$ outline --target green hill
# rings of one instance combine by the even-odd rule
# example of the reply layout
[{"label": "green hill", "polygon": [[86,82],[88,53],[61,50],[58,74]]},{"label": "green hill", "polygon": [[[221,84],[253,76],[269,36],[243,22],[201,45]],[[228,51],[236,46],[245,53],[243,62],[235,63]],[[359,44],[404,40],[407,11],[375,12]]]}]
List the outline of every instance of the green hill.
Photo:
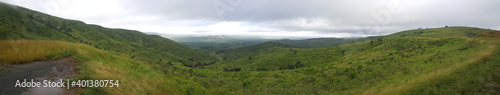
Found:
[{"label": "green hill", "polygon": [[227,36],[221,35],[214,35],[210,36],[184,36],[176,37],[172,37],[172,39],[178,42],[197,42],[214,43],[225,43],[239,41],[238,39],[232,38]]},{"label": "green hill", "polygon": [[[48,40],[0,40],[0,63],[7,64],[23,64],[27,62],[43,60],[56,59],[66,57],[71,58],[81,63],[78,67],[78,75],[70,81],[77,80],[119,80],[119,82],[114,82],[119,84],[120,87],[93,87],[81,88],[71,87],[71,89],[81,89],[78,94],[88,94],[92,95],[99,94],[140,94],[149,93],[162,94],[183,93],[181,88],[187,86],[180,83],[188,79],[181,77],[187,75],[179,72],[175,73],[165,74],[162,70],[167,67],[158,67],[161,66],[165,66],[165,64],[148,64],[142,61],[137,61],[130,58],[122,56],[84,44],[70,43],[71,42]],[[188,68],[181,65],[177,62],[172,62],[169,67],[181,71],[181,68]],[[25,74],[21,72],[9,72],[9,68],[5,68],[8,73],[18,73]]]},{"label": "green hill", "polygon": [[226,50],[222,50],[217,52],[216,53],[223,56],[225,60],[228,60],[236,58],[240,58],[244,56],[251,56],[256,54],[257,53],[262,52],[266,52],[266,50],[274,48],[292,48],[293,46],[285,44],[274,42],[266,42],[262,43],[250,46],[237,48],[230,49]]},{"label": "green hill", "polygon": [[305,48],[312,48],[325,47],[336,46],[340,44],[339,42],[344,40],[345,39],[337,38],[312,38],[314,39],[297,40],[293,40],[287,39],[283,40],[271,41],[273,42],[277,42],[291,45],[296,47]]},{"label": "green hill", "polygon": [[389,35],[385,38],[389,38],[408,37],[423,37],[442,38],[462,38],[466,37],[467,38],[471,38],[481,33],[490,31],[492,30],[476,28],[472,27],[460,27],[456,26],[454,27],[435,28],[433,29],[421,29],[409,30],[396,33]]},{"label": "green hill", "polygon": [[90,45],[96,48],[106,50],[113,51],[122,54],[126,54],[133,58],[150,62],[165,61],[176,61],[188,64],[196,63],[192,60],[195,60],[204,63],[215,62],[216,58],[200,51],[192,49],[165,38],[155,35],[147,35],[138,31],[121,29],[112,29],[106,28],[96,25],[86,24],[80,21],[69,20],[52,16],[20,7],[3,3],[0,3],[0,35],[0,40],[38,39],[49,40],[59,40]]},{"label": "green hill", "polygon": [[[426,37],[443,38],[464,37],[473,37],[478,34],[484,32],[491,31],[489,30],[484,29],[469,27],[446,27],[448,28],[426,29],[419,29],[404,31],[389,35],[383,38],[388,38],[409,37]],[[338,46],[344,44],[354,43],[359,41],[374,40],[369,38],[377,38],[375,37],[368,37],[366,38],[342,39],[340,38],[316,38],[301,40],[290,40],[290,39],[271,41],[273,42],[277,42],[291,45],[296,47],[305,48],[316,48],[327,47]]]},{"label": "green hill", "polygon": [[[275,88],[266,90],[250,89],[257,92],[264,91],[268,93],[301,93],[303,94],[310,93],[327,94],[325,93],[348,94],[400,94],[404,93],[411,94],[444,94],[452,92],[467,94],[468,93],[491,93],[487,91],[478,91],[482,89],[499,89],[492,86],[487,86],[487,83],[493,83],[500,80],[479,80],[484,77],[499,78],[499,76],[495,73],[499,67],[487,67],[499,64],[492,64],[480,65],[476,63],[495,63],[499,60],[489,60],[492,58],[498,58],[497,46],[499,41],[490,38],[490,36],[475,36],[480,33],[488,35],[490,30],[466,27],[449,27],[447,28],[426,29],[424,33],[407,36],[401,36],[401,34],[408,34],[418,30],[413,30],[405,31],[385,36],[366,38],[361,38],[367,40],[331,47],[306,49],[283,47],[266,48],[236,57],[222,53],[222,57],[231,56],[231,59],[226,59],[220,64],[216,64],[204,67],[208,69],[228,72],[227,74],[217,75],[216,77],[232,76],[240,75],[236,78],[226,79],[226,83],[251,82],[246,85],[259,88]],[[439,88],[431,87],[432,89],[426,87],[433,86],[436,81],[446,85]],[[460,73],[473,74],[466,77],[461,77]],[[457,82],[463,86],[457,86],[450,83]],[[250,47],[246,47],[247,51],[253,49]],[[473,70],[473,72],[465,72],[469,70]],[[480,75],[472,75],[477,72]],[[485,72],[489,70],[494,72]]]},{"label": "green hill", "polygon": [[221,35],[217,36],[186,36],[176,37],[172,37],[173,39],[174,40],[182,44],[192,48],[203,50],[210,52],[214,52],[224,50],[241,47],[253,45],[261,43],[267,41],[269,41],[269,39],[263,39],[255,38],[257,39],[242,38],[238,39],[227,36]]}]

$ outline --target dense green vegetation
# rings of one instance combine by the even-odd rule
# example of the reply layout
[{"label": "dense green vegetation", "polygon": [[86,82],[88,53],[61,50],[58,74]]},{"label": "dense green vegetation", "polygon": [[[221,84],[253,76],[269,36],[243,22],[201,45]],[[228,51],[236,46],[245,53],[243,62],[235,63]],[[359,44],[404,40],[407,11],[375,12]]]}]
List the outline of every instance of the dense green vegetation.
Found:
[{"label": "dense green vegetation", "polygon": [[277,42],[291,45],[296,47],[305,48],[315,48],[324,47],[337,46],[343,43],[340,43],[346,39],[334,38],[312,38],[314,39],[297,40],[289,40],[291,39],[279,40],[274,41],[272,42]]},{"label": "dense green vegetation", "polygon": [[198,50],[191,49],[168,39],[155,35],[147,35],[138,31],[119,29],[112,29],[106,28],[96,25],[90,25],[82,22],[55,17],[42,13],[16,6],[0,3],[0,35],[0,40],[36,39],[53,40],[58,40],[86,44],[102,50],[107,50],[127,55],[134,59],[143,60],[151,62],[162,61],[172,61],[181,62],[187,64],[217,62],[216,58],[209,55]]},{"label": "dense green vegetation", "polygon": [[299,48],[314,48],[329,47],[343,45],[341,44],[356,43],[354,42],[369,40],[375,37],[361,38],[351,39],[329,38],[316,38],[300,40],[296,40],[284,39],[280,40],[264,39],[236,39],[224,36],[223,37],[217,36],[206,36],[202,37],[184,37],[181,39],[177,39],[178,42],[182,44],[192,48],[204,50],[210,52],[220,52],[233,49],[247,46],[254,45],[264,42],[276,42],[293,46]]},{"label": "dense green vegetation", "polygon": [[[470,64],[477,64],[477,59],[482,59],[484,57],[495,57],[497,56],[479,55],[488,52],[495,52],[496,48],[488,48],[499,43],[498,41],[477,37],[473,38],[469,38],[466,32],[474,31],[479,33],[489,31],[482,29],[463,27],[451,27],[445,28],[430,29],[425,31],[434,31],[438,33],[445,33],[453,29],[455,33],[462,35],[454,35],[457,37],[444,37],[432,36],[428,37],[416,35],[412,37],[392,37],[398,34],[372,38],[372,40],[363,41],[351,44],[346,44],[336,47],[305,49],[285,47],[274,47],[254,48],[255,51],[248,54],[241,51],[228,51],[220,55],[231,59],[226,59],[220,64],[216,64],[205,67],[206,69],[220,71],[225,71],[228,73],[218,73],[216,77],[204,78],[201,80],[225,79],[224,83],[227,83],[235,85],[240,84],[245,86],[235,86],[244,90],[237,89],[232,91],[244,93],[264,94],[261,92],[279,94],[277,93],[298,94],[314,93],[323,94],[329,93],[344,94],[381,94],[398,93],[429,94],[429,92],[421,92],[432,90],[427,88],[414,91],[410,89],[420,88],[420,85],[415,84],[429,82],[438,78],[435,74],[451,76],[459,78],[468,78],[472,80],[482,81],[475,79],[481,75],[465,77],[451,73],[457,71],[466,71],[471,69],[462,69]],[[442,87],[448,89],[430,93],[445,93],[450,92],[463,93],[454,87],[465,86],[469,88],[467,80],[454,80],[458,82],[466,81],[463,84],[454,86],[453,85]],[[476,91],[479,93],[492,93],[480,91],[483,84],[473,84],[480,86],[473,89],[464,89],[467,91]],[[476,71],[487,76],[480,77],[495,77],[488,75],[495,74],[494,72],[486,72],[482,69],[474,68],[484,72]],[[401,83],[409,88],[392,87]],[[443,69],[449,72],[444,74],[440,73]],[[199,76],[214,76],[210,74],[203,74]],[[498,69],[498,67],[491,67],[489,70]],[[238,72],[235,72],[234,68],[239,68]],[[272,89],[257,89],[259,88],[274,88]],[[400,32],[407,33],[415,30]],[[247,56],[234,56],[239,54]],[[432,78],[419,78],[423,76]],[[489,83],[494,83],[492,79]],[[202,72],[211,72],[207,70]],[[211,82],[206,81],[208,85]],[[414,83],[408,83],[409,80]],[[231,76],[224,78],[220,77]]]},{"label": "dense green vegetation", "polygon": [[192,48],[203,50],[209,52],[215,52],[229,49],[242,47],[252,45],[258,44],[267,41],[271,40],[269,39],[257,39],[259,38],[253,39],[248,39],[242,38],[238,39],[222,35],[218,35],[220,36],[191,36],[173,37],[169,37],[176,41],[182,44]]},{"label": "dense green vegetation", "polygon": [[184,36],[174,37],[170,37],[170,39],[174,40],[177,42],[183,43],[186,42],[194,42],[211,43],[238,43],[242,44],[250,42],[254,42],[255,43],[267,41],[270,39],[262,39],[254,38],[256,39],[242,38],[235,38],[223,35],[215,35],[213,36]]},{"label": "dense green vegetation", "polygon": [[[56,44],[52,48],[57,48],[69,49],[70,52],[63,52],[59,54],[57,50],[46,49],[50,52],[22,60],[45,60],[47,56],[70,56],[82,63],[78,68],[80,73],[77,79],[118,79],[124,84],[117,88],[86,88],[80,92],[83,94],[193,94],[197,95],[212,94],[337,94],[428,94],[499,94],[500,73],[500,32],[491,30],[468,27],[454,27],[408,30],[385,36],[354,39],[338,39],[332,38],[303,40],[295,41],[286,40],[262,43],[250,46],[235,48],[218,48],[212,53],[192,49],[162,37],[147,35],[136,31],[104,28],[96,25],[89,25],[82,22],[53,17],[45,14],[14,6],[0,4],[0,34],[0,39],[9,42],[32,40],[28,42],[41,47],[40,40],[46,44]],[[18,47],[32,47],[27,44],[5,43],[3,48],[14,49]]]},{"label": "dense green vegetation", "polygon": [[205,51],[210,52],[214,52],[226,50],[236,48],[247,46],[254,45],[262,42],[258,41],[260,42],[248,41],[243,41],[239,42],[229,42],[223,43],[205,42],[181,42],[179,43],[189,47],[196,49],[204,50]]}]

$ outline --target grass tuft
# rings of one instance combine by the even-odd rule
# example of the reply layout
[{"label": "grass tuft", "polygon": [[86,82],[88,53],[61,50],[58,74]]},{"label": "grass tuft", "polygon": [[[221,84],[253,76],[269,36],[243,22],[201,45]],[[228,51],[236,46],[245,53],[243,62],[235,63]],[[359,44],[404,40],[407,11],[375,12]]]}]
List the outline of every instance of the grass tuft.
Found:
[{"label": "grass tuft", "polygon": [[72,54],[76,53],[76,50],[73,44],[66,42],[60,41],[38,40],[2,40],[4,41],[0,41],[0,62],[6,65],[7,64],[16,64],[35,61],[40,60],[55,59],[64,57],[72,55]]}]

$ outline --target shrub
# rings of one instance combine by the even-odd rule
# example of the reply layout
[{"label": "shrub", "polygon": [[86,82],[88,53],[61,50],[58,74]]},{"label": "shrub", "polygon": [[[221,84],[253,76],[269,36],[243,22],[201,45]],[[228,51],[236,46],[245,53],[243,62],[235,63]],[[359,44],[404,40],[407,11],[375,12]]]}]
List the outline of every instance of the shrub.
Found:
[{"label": "shrub", "polygon": [[256,71],[267,71],[268,69],[264,67],[260,67],[256,69],[258,70]]}]

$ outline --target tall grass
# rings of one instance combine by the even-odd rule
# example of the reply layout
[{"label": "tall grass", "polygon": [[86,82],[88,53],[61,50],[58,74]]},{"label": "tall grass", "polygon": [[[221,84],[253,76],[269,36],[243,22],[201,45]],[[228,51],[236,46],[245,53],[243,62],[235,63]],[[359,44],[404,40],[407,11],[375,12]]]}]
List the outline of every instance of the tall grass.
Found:
[{"label": "tall grass", "polygon": [[69,56],[73,56],[74,59],[82,63],[81,65],[77,67],[79,69],[79,73],[75,79],[78,80],[119,80],[119,87],[109,87],[99,88],[95,87],[91,88],[86,88],[79,93],[81,94],[120,94],[118,95],[127,94],[163,94],[182,93],[178,83],[169,78],[175,78],[175,76],[165,76],[162,72],[154,70],[150,65],[135,61],[129,58],[112,54],[107,51],[97,49],[88,45],[69,43],[69,42],[45,40],[4,40],[0,42],[0,62],[7,64],[15,64],[40,60],[54,59]]},{"label": "tall grass", "polygon": [[465,65],[463,69],[459,69],[455,72],[453,72],[448,75],[427,80],[429,81],[424,82],[420,85],[415,86],[410,89],[406,92],[401,94],[413,94],[417,95],[421,94],[425,95],[431,94],[435,95],[450,94],[472,94],[487,95],[489,94],[496,95],[500,94],[498,91],[500,90],[500,84],[498,83],[500,80],[500,65],[499,66],[500,60],[500,54],[498,45],[500,45],[497,41],[497,39],[491,39],[487,42],[496,42],[494,43],[490,43],[490,46],[487,48],[495,48],[495,50],[491,52],[486,52],[481,55],[491,55],[480,58],[477,58],[474,62],[474,64],[470,64],[466,66]]},{"label": "tall grass", "polygon": [[5,64],[16,64],[41,60],[53,59],[65,57],[73,54],[76,53],[76,49],[73,44],[66,42],[61,41],[39,40],[2,40],[4,41],[0,41],[0,63]]},{"label": "tall grass", "polygon": [[180,93],[180,88],[178,88],[178,84],[170,79],[162,73],[154,69],[149,65],[141,62],[135,61],[127,57],[120,56],[114,55],[103,50],[96,49],[92,47],[84,45],[77,45],[78,50],[76,54],[75,59],[81,61],[83,64],[78,67],[80,75],[77,79],[82,80],[119,80],[119,87],[92,88],[85,89],[80,93],[84,94],[88,94],[92,95],[97,94],[116,94],[120,95],[127,94],[153,94]]}]

